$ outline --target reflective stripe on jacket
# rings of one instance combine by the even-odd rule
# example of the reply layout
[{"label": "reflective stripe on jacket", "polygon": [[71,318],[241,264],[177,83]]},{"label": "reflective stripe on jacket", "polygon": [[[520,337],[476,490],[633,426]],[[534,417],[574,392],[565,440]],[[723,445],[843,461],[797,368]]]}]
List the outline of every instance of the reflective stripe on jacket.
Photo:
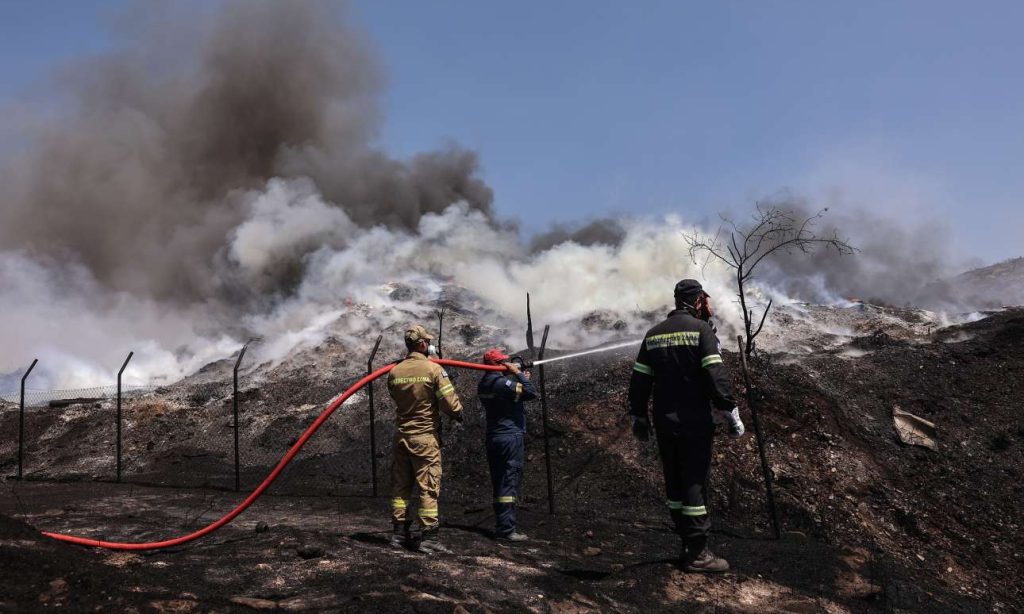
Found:
[{"label": "reflective stripe on jacket", "polygon": [[646,418],[648,414],[648,402],[652,394],[655,427],[675,430],[680,424],[711,423],[711,407],[730,411],[737,404],[731,393],[731,380],[720,355],[719,342],[711,325],[685,310],[671,311],[666,320],[652,328],[646,335],[634,364],[629,390],[630,412],[633,416]]},{"label": "reflective stripe on jacket", "polygon": [[444,369],[419,352],[411,352],[404,360],[395,365],[389,375],[387,384],[389,393],[396,403],[396,423],[399,435],[405,436],[432,433],[436,433],[440,422],[440,411],[454,418],[462,413],[462,406],[454,387]]}]

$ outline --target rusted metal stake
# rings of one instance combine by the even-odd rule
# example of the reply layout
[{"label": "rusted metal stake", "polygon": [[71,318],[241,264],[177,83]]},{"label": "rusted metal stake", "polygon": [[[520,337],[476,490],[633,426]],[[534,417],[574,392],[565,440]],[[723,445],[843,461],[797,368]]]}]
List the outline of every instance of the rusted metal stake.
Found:
[{"label": "rusted metal stake", "polygon": [[[549,429],[548,410],[546,396],[544,365],[539,365],[539,375],[542,416],[544,447],[544,452],[546,472],[549,514],[555,514],[555,506],[553,490],[553,478],[551,470],[551,464],[549,438]],[[550,325],[546,325],[544,329],[538,356],[538,360],[543,359],[549,332]]]},{"label": "rusted metal stake", "polygon": [[122,375],[134,353],[135,352],[131,351],[124,362],[117,375],[117,390],[116,413],[116,482],[120,483],[122,474]]},{"label": "rusted metal stake", "polygon": [[240,464],[239,441],[239,397],[238,374],[241,363],[248,347],[248,341],[240,350],[233,372],[233,425],[234,447],[234,481],[235,491],[240,491]]},{"label": "rusted metal stake", "polygon": [[17,477],[20,481],[23,476],[23,460],[24,438],[24,420],[25,398],[25,384],[28,377],[38,362],[38,359],[34,359],[30,366],[21,379],[19,417],[19,433],[18,456],[18,466]]},{"label": "rusted metal stake", "polygon": [[527,327],[526,333],[527,349],[529,350],[531,359],[535,359],[536,348],[535,346],[533,329],[530,294],[527,292],[526,301]]},{"label": "rusted metal stake", "polygon": [[[370,436],[371,471],[372,493],[373,497],[378,497],[377,464],[377,459],[375,425],[376,421],[375,412],[374,383],[372,380],[368,385],[369,423]],[[372,373],[374,360],[384,335],[380,334],[377,338],[367,363],[367,374]]]},{"label": "rusted metal stake", "polygon": [[436,350],[439,358],[444,358],[442,346],[443,334],[443,322],[446,310],[443,306],[437,313],[438,321],[438,330]]},{"label": "rusted metal stake", "polygon": [[743,336],[738,334],[737,338],[739,354],[746,387],[746,398],[751,413],[766,490],[766,496],[775,539],[780,539],[781,535],[779,525],[777,511],[773,491],[773,481],[766,455],[763,432],[761,428],[757,406],[753,393],[743,342]]}]

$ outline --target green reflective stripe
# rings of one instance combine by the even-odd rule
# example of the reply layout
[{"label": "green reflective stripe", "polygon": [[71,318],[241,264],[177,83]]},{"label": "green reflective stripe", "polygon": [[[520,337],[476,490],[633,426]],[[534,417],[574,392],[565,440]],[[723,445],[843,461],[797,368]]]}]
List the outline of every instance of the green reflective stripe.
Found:
[{"label": "green reflective stripe", "polygon": [[705,506],[686,506],[680,505],[679,509],[681,510],[683,515],[690,516],[697,516],[706,515],[707,511]]},{"label": "green reflective stripe", "polygon": [[418,510],[418,516],[426,518],[437,518],[438,514],[438,508],[426,508]]},{"label": "green reflective stripe", "polygon": [[495,498],[495,503],[516,503],[516,497],[512,496],[500,496]]},{"label": "green reflective stripe", "polygon": [[436,394],[436,397],[440,399],[445,396],[454,391],[454,386],[450,384],[446,384],[439,389]]},{"label": "green reflective stripe", "polygon": [[403,499],[399,498],[393,498],[392,501],[392,506],[395,508],[403,508],[407,507],[407,501]]},{"label": "green reflective stripe", "polygon": [[698,346],[700,338],[700,331],[694,332],[678,332],[655,335],[647,338],[645,342],[647,350],[678,346]]},{"label": "green reflective stripe", "polygon": [[704,357],[701,362],[701,367],[707,367],[713,364],[721,364],[723,361],[721,355],[715,354]]},{"label": "green reflective stripe", "polygon": [[681,501],[677,501],[667,500],[666,503],[669,509],[674,510],[678,510],[683,508],[683,505]]},{"label": "green reflective stripe", "polygon": [[648,375],[653,375],[653,369],[645,364],[639,362],[635,362],[632,370]]},{"label": "green reflective stripe", "polygon": [[397,377],[392,379],[390,383],[397,384],[422,383],[432,383],[432,378],[425,376],[415,376],[413,377]]}]

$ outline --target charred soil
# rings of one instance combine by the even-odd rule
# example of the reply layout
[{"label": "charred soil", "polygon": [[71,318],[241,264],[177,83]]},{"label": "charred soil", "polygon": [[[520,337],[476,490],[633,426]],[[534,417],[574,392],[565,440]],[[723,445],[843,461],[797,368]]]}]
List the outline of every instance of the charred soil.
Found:
[{"label": "charred soil", "polygon": [[[1024,572],[1024,538],[1019,511],[1024,467],[1024,433],[1019,406],[1024,370],[1024,312],[1009,310],[912,340],[875,335],[851,348],[842,346],[798,356],[764,355],[754,361],[754,389],[774,479],[784,538],[771,540],[755,438],[717,439],[710,505],[715,526],[714,549],[731,561],[734,571],[716,578],[683,574],[675,565],[679,543],[668,527],[655,448],[632,441],[624,415],[626,387],[633,357],[625,351],[549,365],[546,370],[555,515],[549,515],[539,403],[531,404],[522,526],[532,539],[514,547],[490,539],[490,494],[483,452],[483,422],[474,399],[478,373],[455,373],[456,386],[470,412],[463,428],[446,424],[442,511],[445,539],[456,554],[442,558],[386,549],[390,401],[379,400],[380,498],[369,497],[365,398],[356,399],[337,415],[335,430],[323,438],[332,450],[306,454],[287,480],[301,493],[303,476],[332,471],[347,478],[331,497],[268,496],[222,531],[188,546],[150,553],[99,552],[58,544],[35,534],[28,526],[112,539],[143,540],[179,534],[211,522],[233,506],[240,495],[212,488],[187,490],[98,483],[7,482],[0,513],[4,514],[1,561],[5,576],[0,608],[34,610],[58,604],[109,611],[243,611],[259,607],[284,610],[477,611],[893,611],[1020,611],[1024,602],[1017,580]],[[247,389],[253,400],[290,406],[267,416],[282,425],[266,444],[277,454],[310,420],[289,398],[289,389],[302,396],[303,405],[321,403],[337,390],[322,373],[305,379],[296,370],[281,378],[283,389],[271,381]],[[902,445],[892,425],[895,407],[936,423],[939,450]],[[163,466],[157,458],[147,465],[148,476],[188,471],[183,465]],[[222,456],[199,454],[189,462],[224,469]],[[147,437],[164,442],[158,415]],[[738,386],[741,380],[735,354],[726,354]]]}]

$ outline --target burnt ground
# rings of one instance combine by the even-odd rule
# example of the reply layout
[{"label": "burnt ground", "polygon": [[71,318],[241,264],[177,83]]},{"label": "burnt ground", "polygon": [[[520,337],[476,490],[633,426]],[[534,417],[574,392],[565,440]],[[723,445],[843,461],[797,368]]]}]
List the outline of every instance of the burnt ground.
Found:
[{"label": "burnt ground", "polygon": [[[731,560],[735,571],[715,579],[685,575],[672,563],[679,544],[668,530],[655,448],[633,442],[622,417],[632,356],[622,353],[551,365],[546,373],[552,420],[551,448],[556,515],[547,515],[539,407],[532,406],[523,525],[535,540],[524,546],[497,546],[486,533],[491,522],[480,416],[471,413],[464,428],[446,432],[442,512],[453,557],[387,552],[387,411],[379,415],[382,497],[366,497],[365,412],[338,413],[335,453],[309,454],[287,479],[291,490],[317,492],[315,477],[331,472],[336,496],[263,498],[232,525],[192,545],[147,555],[97,552],[34,538],[19,520],[41,529],[132,540],[172,536],[213,520],[239,500],[238,494],[210,489],[186,490],[97,483],[6,483],[0,513],[17,519],[2,522],[3,608],[32,610],[58,604],[83,609],[161,611],[244,610],[259,606],[283,609],[433,611],[894,611],[1021,611],[1024,599],[1017,579],[1024,574],[1024,539],[1019,508],[1024,467],[1024,432],[1019,405],[1024,374],[1024,311],[1008,310],[971,324],[941,330],[925,339],[899,340],[882,333],[859,338],[848,346],[801,356],[771,355],[756,361],[755,387],[776,486],[783,540],[771,540],[754,438],[718,440],[711,488],[716,550]],[[891,421],[894,406],[937,423],[939,451],[906,446],[898,441]],[[315,402],[301,378],[296,373],[249,393],[283,401],[293,392],[306,404]],[[223,457],[198,451],[187,464],[162,464],[158,456],[144,467],[148,475],[189,473],[211,463],[222,470]],[[272,443],[283,448],[304,424],[299,412],[288,410],[275,418],[288,422]],[[458,374],[456,384],[471,409],[476,374]],[[74,446],[65,441],[62,454],[75,455]],[[254,531],[260,520],[270,525],[267,532]],[[738,372],[734,355],[726,360]]]}]

